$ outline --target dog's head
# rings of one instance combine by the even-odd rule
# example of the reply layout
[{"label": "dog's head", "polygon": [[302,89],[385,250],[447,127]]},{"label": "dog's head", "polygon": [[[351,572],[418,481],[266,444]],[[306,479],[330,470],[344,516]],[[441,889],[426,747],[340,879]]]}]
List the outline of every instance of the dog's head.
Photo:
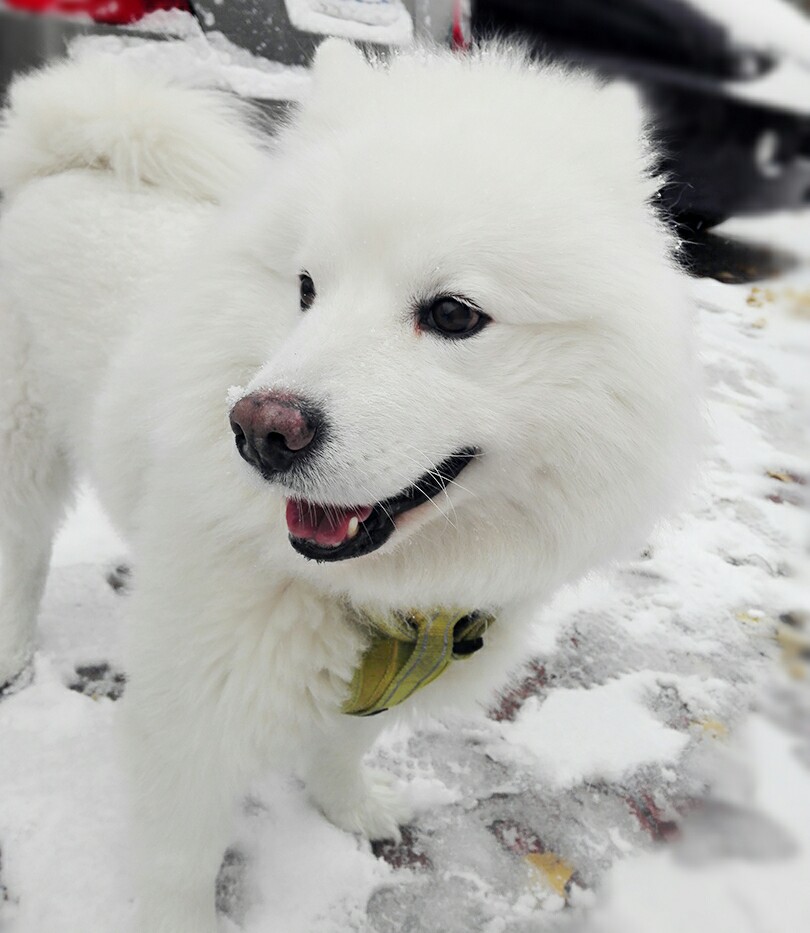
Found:
[{"label": "dog's head", "polygon": [[670,243],[648,203],[655,192],[637,104],[630,92],[529,62],[520,54],[492,47],[462,58],[435,52],[406,53],[386,65],[369,63],[347,44],[329,40],[317,58],[311,97],[282,138],[267,213],[253,211],[249,225],[251,254],[275,279],[267,315],[283,321],[286,332],[232,403],[229,414],[239,453],[285,500],[287,551],[301,572],[362,599],[490,605],[557,585],[640,539],[687,469],[695,409],[687,303],[669,255]]}]

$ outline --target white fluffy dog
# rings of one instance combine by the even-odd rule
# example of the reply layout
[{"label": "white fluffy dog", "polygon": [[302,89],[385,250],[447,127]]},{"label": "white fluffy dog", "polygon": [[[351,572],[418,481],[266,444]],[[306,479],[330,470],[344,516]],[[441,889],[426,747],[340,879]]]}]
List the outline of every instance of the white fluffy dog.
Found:
[{"label": "white fluffy dog", "polygon": [[[214,882],[239,796],[256,773],[275,765],[297,770],[328,819],[349,830],[390,837],[407,814],[388,782],[361,765],[365,751],[398,711],[487,701],[521,659],[535,610],[557,587],[639,542],[685,475],[696,417],[689,309],[668,237],[649,204],[656,187],[634,95],[493,47],[462,56],[417,50],[374,64],[346,43],[329,40],[318,51],[310,96],[271,149],[262,142],[239,103],[98,57],[59,65],[16,82],[0,139],[0,366],[0,540],[3,560],[0,611],[0,683],[9,682],[28,666],[53,535],[78,477],[90,476],[110,516],[131,543],[136,571],[122,717],[136,813],[140,921],[142,933],[208,933],[216,929]],[[396,710],[374,717],[346,715],[341,707],[374,633],[356,619],[440,606],[492,613],[482,649],[450,667]]]}]

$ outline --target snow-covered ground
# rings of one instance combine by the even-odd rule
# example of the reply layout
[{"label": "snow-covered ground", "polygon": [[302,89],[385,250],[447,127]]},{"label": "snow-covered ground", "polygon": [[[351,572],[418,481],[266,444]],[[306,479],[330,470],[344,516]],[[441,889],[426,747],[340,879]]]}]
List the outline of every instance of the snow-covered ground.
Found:
[{"label": "snow-covered ground", "polygon": [[[538,615],[537,640],[524,682],[477,721],[449,721],[387,736],[375,754],[378,764],[408,783],[419,814],[400,844],[373,845],[333,828],[308,804],[303,787],[283,776],[271,777],[250,796],[220,878],[220,902],[227,919],[250,933],[346,933],[523,933],[572,929],[581,933],[795,933],[810,929],[810,633],[805,496],[810,335],[810,216],[736,224],[736,231],[803,253],[803,263],[773,282],[739,286],[694,280],[711,436],[703,477],[687,512],[667,525],[638,557],[565,593]],[[91,498],[85,496],[60,536],[44,608],[34,682],[0,702],[0,929],[5,933],[106,933],[125,930],[133,907],[125,867],[128,835],[113,742],[116,698],[124,687],[119,644],[127,600],[105,578],[124,551]]]}]

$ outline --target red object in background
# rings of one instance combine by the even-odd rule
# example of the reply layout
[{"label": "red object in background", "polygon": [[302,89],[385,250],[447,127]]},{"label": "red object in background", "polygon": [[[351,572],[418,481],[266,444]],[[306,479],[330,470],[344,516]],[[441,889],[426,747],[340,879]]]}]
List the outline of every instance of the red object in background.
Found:
[{"label": "red object in background", "polygon": [[451,39],[452,47],[457,50],[462,51],[470,48],[471,40],[469,4],[466,0],[454,0]]},{"label": "red object in background", "polygon": [[66,15],[85,15],[97,23],[122,24],[134,23],[150,13],[159,10],[177,9],[190,12],[188,0],[5,0],[7,6],[32,13]]}]

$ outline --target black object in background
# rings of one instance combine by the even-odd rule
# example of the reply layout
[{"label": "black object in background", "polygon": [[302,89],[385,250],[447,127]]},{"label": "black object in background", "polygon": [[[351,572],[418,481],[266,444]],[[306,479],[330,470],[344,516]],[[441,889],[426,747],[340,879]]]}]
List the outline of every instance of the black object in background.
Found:
[{"label": "black object in background", "polygon": [[607,78],[626,78],[639,88],[652,114],[664,170],[672,180],[662,191],[663,204],[683,230],[693,231],[716,224],[729,216],[810,205],[810,68],[806,75],[808,108],[803,114],[779,99],[767,104],[745,99],[745,85],[767,76],[782,64],[780,56],[736,43],[727,24],[709,16],[684,0],[472,0],[473,37],[522,36],[540,56],[588,68]]}]

